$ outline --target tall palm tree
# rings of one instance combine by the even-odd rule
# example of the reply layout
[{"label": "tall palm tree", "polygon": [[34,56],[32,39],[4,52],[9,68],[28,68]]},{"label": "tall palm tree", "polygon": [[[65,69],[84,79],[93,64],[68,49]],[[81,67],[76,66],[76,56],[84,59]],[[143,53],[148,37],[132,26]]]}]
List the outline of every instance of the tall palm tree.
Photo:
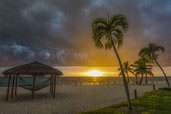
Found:
[{"label": "tall palm tree", "polygon": [[113,48],[114,52],[115,53],[119,63],[121,69],[123,80],[124,85],[127,98],[128,102],[128,107],[131,111],[132,109],[132,107],[130,97],[129,90],[125,75],[121,60],[118,52],[117,47],[119,50],[119,48],[123,43],[124,34],[127,30],[129,26],[128,25],[127,18],[123,15],[115,15],[110,18],[109,17],[105,18],[96,18],[92,23],[92,31],[93,37],[92,37],[95,43],[95,44],[98,48],[102,48],[109,49]]},{"label": "tall palm tree", "polygon": [[[128,61],[127,61],[123,63],[123,67],[124,71],[127,76],[127,81],[129,84],[129,73],[133,73],[133,70],[132,65],[130,65]],[[118,69],[119,73],[120,71],[119,76],[123,75],[122,74],[121,69],[119,67]]]},{"label": "tall palm tree", "polygon": [[159,55],[158,52],[164,52],[165,50],[165,48],[156,44],[152,43],[148,43],[150,44],[146,47],[142,49],[141,50],[139,54],[140,55],[148,57],[150,59],[156,63],[161,70],[165,78],[167,84],[170,89],[170,84],[166,74],[161,66],[158,62],[157,60]]},{"label": "tall palm tree", "polygon": [[139,59],[135,62],[133,66],[134,66],[134,71],[136,76],[141,75],[141,78],[138,84],[141,84],[143,80],[144,76],[146,76],[146,84],[147,82],[147,75],[153,75],[152,70],[152,65],[146,64],[146,61],[148,61],[143,58],[141,58]]}]

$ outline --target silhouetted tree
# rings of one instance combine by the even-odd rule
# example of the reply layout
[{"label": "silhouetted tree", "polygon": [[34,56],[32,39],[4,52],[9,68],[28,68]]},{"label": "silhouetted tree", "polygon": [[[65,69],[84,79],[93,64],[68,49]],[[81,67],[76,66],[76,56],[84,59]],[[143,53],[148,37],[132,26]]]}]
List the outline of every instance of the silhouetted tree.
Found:
[{"label": "silhouetted tree", "polygon": [[[142,57],[140,58],[134,63],[133,68],[134,66],[134,72],[136,73],[134,73],[136,76],[141,75],[141,78],[138,84],[141,84],[143,80],[143,79],[145,75],[146,80],[145,81],[147,85],[147,75],[153,75],[152,70],[152,65],[146,63],[148,63],[148,60],[143,57]],[[136,83],[137,81],[137,76],[136,78]]]},{"label": "silhouetted tree", "polygon": [[125,75],[121,60],[118,52],[117,47],[119,50],[119,48],[123,43],[124,38],[124,34],[128,28],[129,27],[128,25],[127,18],[123,15],[115,15],[110,18],[109,19],[109,15],[107,18],[96,18],[92,23],[92,31],[93,37],[92,37],[95,43],[95,44],[98,48],[102,48],[109,49],[113,48],[114,52],[115,53],[119,63],[121,69],[123,80],[124,85],[127,98],[128,103],[128,107],[131,111],[132,109],[132,107],[130,97],[129,90]]},{"label": "silhouetted tree", "polygon": [[158,52],[164,52],[165,50],[165,48],[156,44],[152,43],[148,43],[150,44],[146,47],[142,49],[141,50],[139,54],[139,55],[148,57],[150,59],[156,63],[161,70],[165,78],[167,84],[170,89],[170,84],[166,74],[161,66],[158,62],[157,60],[159,55]]},{"label": "silhouetted tree", "polygon": [[[129,73],[133,73],[133,69],[131,65],[130,65],[128,61],[127,61],[123,63],[123,67],[124,71],[127,76],[127,81],[129,84]],[[120,71],[119,75],[121,76],[122,74],[121,70],[122,69],[118,68],[119,73]]]}]

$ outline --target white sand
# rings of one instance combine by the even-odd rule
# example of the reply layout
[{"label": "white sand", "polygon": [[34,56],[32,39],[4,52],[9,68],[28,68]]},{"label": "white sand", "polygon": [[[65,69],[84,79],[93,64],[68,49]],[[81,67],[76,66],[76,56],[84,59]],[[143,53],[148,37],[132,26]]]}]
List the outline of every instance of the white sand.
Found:
[{"label": "white sand", "polygon": [[[36,92],[35,95],[35,99],[31,101],[31,92],[21,88],[18,88],[18,96],[12,99],[11,98],[9,102],[5,102],[6,88],[0,88],[0,114],[53,114],[73,114],[98,108],[118,103],[122,101],[126,100],[126,98],[124,90],[123,85],[92,85],[94,86],[82,85],[77,86],[71,85],[57,85],[56,94],[56,98],[52,98],[50,95],[49,91],[49,87],[46,88]],[[130,85],[130,88],[131,98],[133,98],[133,91],[136,87],[138,94],[139,95],[140,95],[145,92],[150,91],[152,90],[152,86],[144,86]],[[160,87],[165,86],[165,82],[161,82],[163,83],[157,83],[157,88]]]}]

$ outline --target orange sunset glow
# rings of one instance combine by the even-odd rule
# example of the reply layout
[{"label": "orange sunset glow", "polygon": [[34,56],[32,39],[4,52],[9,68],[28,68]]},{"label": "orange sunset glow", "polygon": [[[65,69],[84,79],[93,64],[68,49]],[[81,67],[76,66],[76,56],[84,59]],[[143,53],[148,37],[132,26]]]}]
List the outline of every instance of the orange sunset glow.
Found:
[{"label": "orange sunset glow", "polygon": [[95,70],[90,70],[90,71],[83,73],[86,74],[88,76],[95,77],[99,77],[104,76],[105,72],[99,71],[101,70],[97,70],[93,69]]}]

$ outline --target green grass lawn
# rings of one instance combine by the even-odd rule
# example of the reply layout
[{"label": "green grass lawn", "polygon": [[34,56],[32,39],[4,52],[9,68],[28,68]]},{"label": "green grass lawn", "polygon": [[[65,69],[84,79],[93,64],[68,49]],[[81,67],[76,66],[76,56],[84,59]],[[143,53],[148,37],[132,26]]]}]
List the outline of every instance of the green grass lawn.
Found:
[{"label": "green grass lawn", "polygon": [[171,114],[171,91],[159,90],[155,90],[157,91],[148,92],[139,97],[137,98],[139,99],[134,99],[132,100],[133,110],[132,112],[128,111],[127,106],[127,102],[122,102],[122,103],[107,107],[100,109],[95,110],[88,112],[84,112],[83,114],[115,114],[123,114],[127,113],[134,114]]}]

